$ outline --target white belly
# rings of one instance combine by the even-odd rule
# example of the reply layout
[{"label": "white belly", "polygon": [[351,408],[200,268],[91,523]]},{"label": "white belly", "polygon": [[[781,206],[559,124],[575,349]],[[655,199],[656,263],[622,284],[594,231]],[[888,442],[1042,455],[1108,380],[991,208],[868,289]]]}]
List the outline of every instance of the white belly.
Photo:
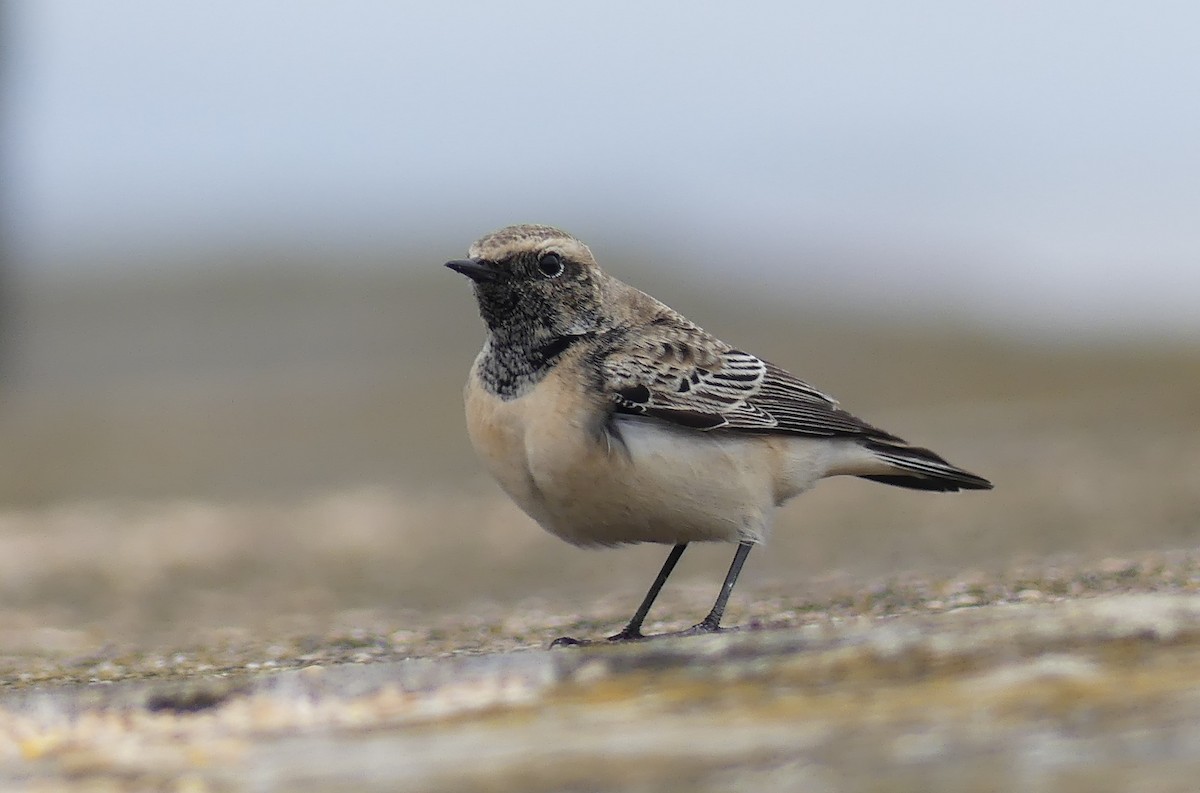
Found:
[{"label": "white belly", "polygon": [[616,416],[613,433],[593,422],[600,408],[553,372],[526,395],[507,402],[485,392],[472,380],[466,388],[468,427],[476,451],[494,477],[521,508],[548,531],[577,545],[610,545],[641,542],[672,543],[699,541],[762,541],[774,506],[809,487],[829,471],[830,442],[790,438],[704,433],[641,417]]},{"label": "white belly", "polygon": [[675,428],[655,420],[621,416],[615,419],[611,449],[594,477],[596,486],[586,489],[570,510],[572,517],[581,506],[590,519],[577,520],[554,531],[575,543],[596,542],[608,544],[625,542],[758,541],[764,539],[775,503],[768,450],[736,438],[708,435],[691,430]]}]

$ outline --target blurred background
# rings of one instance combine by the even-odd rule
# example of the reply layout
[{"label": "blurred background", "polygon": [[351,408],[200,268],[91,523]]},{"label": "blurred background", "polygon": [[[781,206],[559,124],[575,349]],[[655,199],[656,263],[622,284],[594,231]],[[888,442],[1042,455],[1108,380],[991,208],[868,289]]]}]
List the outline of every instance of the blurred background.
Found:
[{"label": "blurred background", "polygon": [[[468,284],[440,266],[488,230],[519,221],[557,224],[587,241],[608,270],[671,304],[715,333],[799,373],[863,416],[996,481],[994,493],[939,497],[848,481],[830,482],[781,513],[773,553],[753,556],[744,583],[795,592],[835,571],[867,576],[906,570],[985,568],[1028,556],[1073,552],[1107,555],[1194,545],[1200,525],[1200,65],[1200,10],[1193,3],[996,2],[681,4],[182,2],[11,0],[3,4],[0,361],[0,622],[11,646],[31,626],[140,631],[372,608],[389,625],[538,596],[566,608],[613,594],[621,617],[637,602],[665,549],[579,552],[542,533],[509,504],[473,461],[461,421],[460,387],[483,334]],[[704,588],[700,616],[729,559],[729,548],[704,548],[684,560],[679,576]]]}]

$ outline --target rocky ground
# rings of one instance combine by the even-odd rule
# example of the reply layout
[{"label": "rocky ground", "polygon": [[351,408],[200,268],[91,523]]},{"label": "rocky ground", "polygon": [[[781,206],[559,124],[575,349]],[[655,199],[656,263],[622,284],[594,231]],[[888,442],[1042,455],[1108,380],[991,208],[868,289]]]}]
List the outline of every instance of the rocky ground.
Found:
[{"label": "rocky ground", "polygon": [[[1015,569],[991,579],[978,576],[862,582],[819,603],[763,593],[743,608],[743,628],[720,635],[552,650],[543,648],[558,633],[598,635],[620,619],[606,603],[584,618],[522,609],[518,616],[446,619],[422,632],[276,636],[271,646],[227,636],[223,651],[172,657],[76,658],[36,675],[9,672],[0,703],[0,782],[5,790],[640,790],[991,791],[1194,790],[1200,758],[1200,553],[1175,552]],[[661,631],[688,624],[680,615],[654,624]]]},{"label": "rocky ground", "polygon": [[[504,636],[479,647],[479,625],[448,625],[442,641],[428,644],[429,657],[401,657],[395,637],[361,636],[359,652],[333,644],[298,662],[277,657],[221,668],[130,669],[118,682],[10,686],[0,698],[0,782],[5,789],[244,791],[287,789],[555,791],[562,789],[888,791],[1193,791],[1200,763],[1200,567],[1182,555],[1162,566],[1113,560],[1035,590],[1027,583],[949,582],[870,590],[857,602],[797,612],[778,601],[759,604],[765,618],[721,635],[580,648],[501,650],[531,635]],[[595,624],[566,622],[529,631],[540,641],[558,630],[588,632]],[[477,647],[473,654],[451,649],[457,642]]]}]

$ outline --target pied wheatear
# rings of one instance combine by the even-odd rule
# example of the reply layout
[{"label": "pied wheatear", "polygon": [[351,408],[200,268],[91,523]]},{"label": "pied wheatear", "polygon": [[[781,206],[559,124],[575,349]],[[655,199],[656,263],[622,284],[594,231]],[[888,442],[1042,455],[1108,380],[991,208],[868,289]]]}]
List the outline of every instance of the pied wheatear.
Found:
[{"label": "pied wheatear", "polygon": [[[465,392],[468,433],[482,462],[516,504],[548,531],[580,547],[650,542],[674,545],[656,580],[627,626],[610,640],[642,639],[641,626],[654,600],[689,542],[726,541],[739,546],[711,613],[686,633],[717,632],[726,603],[750,549],[765,538],[773,509],[828,476],[849,475],[900,487],[934,491],[990,489],[991,483],[838,408],[835,400],[779,367],[719,340],[658,300],[602,272],[588,247],[565,232],[545,225],[515,225],[495,231],[472,245],[466,258],[445,265],[471,279],[488,335],[471,369]],[[566,637],[555,644],[579,643]]]}]

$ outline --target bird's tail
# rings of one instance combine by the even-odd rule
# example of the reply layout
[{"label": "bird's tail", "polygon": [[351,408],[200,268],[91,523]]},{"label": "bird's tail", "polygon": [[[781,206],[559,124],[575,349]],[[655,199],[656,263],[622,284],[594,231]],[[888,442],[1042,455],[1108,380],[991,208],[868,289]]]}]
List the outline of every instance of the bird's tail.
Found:
[{"label": "bird's tail", "polygon": [[992,482],[951,464],[937,454],[928,449],[880,440],[870,440],[861,444],[881,462],[893,469],[896,473],[878,474],[861,474],[861,478],[895,486],[923,490],[951,492],[962,490],[981,490],[992,489]]}]

